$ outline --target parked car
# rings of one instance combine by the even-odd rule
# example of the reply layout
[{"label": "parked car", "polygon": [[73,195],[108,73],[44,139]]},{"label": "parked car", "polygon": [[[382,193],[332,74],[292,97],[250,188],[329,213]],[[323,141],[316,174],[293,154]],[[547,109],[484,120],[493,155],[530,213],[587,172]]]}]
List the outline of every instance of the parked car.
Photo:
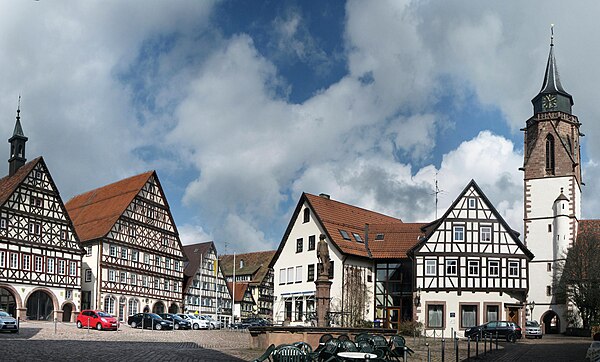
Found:
[{"label": "parked car", "polygon": [[192,329],[191,324],[189,321],[182,318],[176,314],[168,313],[159,314],[160,317],[166,320],[173,322],[173,326],[176,330],[179,329]]},{"label": "parked car", "polygon": [[200,316],[200,319],[207,321],[209,324],[209,329],[219,329],[222,327],[222,323],[212,318],[212,316],[207,315],[204,315]]},{"label": "parked car", "polygon": [[537,338],[541,339],[542,337],[542,331],[540,325],[537,321],[526,321],[525,336],[526,337]]},{"label": "parked car", "polygon": [[2,311],[0,311],[0,330],[5,331],[9,331],[12,333],[17,333],[19,329],[19,324],[18,324],[16,319],[6,312]]},{"label": "parked car", "polygon": [[153,313],[139,313],[129,316],[127,323],[133,328],[141,327],[145,329],[154,329],[158,330],[167,329],[173,329],[173,322],[165,320],[158,315]]},{"label": "parked car", "polygon": [[191,314],[176,314],[180,317],[185,320],[189,321],[192,327],[192,329],[196,330],[201,329],[209,329],[209,325],[208,321],[199,318],[195,315]]},{"label": "parked car", "polygon": [[101,330],[110,329],[117,330],[119,326],[119,321],[113,316],[109,314],[102,311],[96,310],[84,310],[77,316],[76,323],[78,328],[88,327],[91,328],[96,328],[97,330]]},{"label": "parked car", "polygon": [[471,340],[479,335],[482,339],[484,336],[489,335],[495,337],[497,333],[499,339],[500,338],[505,339],[510,342],[514,342],[522,337],[522,332],[520,326],[513,322],[501,321],[492,321],[494,322],[489,322],[482,325],[469,328],[465,329],[465,337],[471,337]]},{"label": "parked car", "polygon": [[263,326],[268,326],[272,324],[266,319],[262,318],[247,318],[242,320],[242,323],[247,325],[248,327]]}]

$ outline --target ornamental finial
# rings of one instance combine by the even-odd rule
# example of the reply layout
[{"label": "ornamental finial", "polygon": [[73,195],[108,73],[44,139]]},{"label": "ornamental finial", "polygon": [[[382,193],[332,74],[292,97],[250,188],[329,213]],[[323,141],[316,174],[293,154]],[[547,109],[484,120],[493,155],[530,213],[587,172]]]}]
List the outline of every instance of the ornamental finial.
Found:
[{"label": "ornamental finial", "polygon": [[554,30],[554,24],[551,24],[551,42],[550,46],[553,46],[554,33],[553,28]]}]

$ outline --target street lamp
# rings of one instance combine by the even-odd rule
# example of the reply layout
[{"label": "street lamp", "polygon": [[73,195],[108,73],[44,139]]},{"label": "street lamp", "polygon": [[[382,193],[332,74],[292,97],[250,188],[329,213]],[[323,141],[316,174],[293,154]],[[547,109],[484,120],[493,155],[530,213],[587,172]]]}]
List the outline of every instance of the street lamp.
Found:
[{"label": "street lamp", "polygon": [[529,306],[530,312],[531,320],[533,320],[533,311],[535,306],[535,302],[534,301],[530,301],[532,302],[528,303],[528,308]]}]

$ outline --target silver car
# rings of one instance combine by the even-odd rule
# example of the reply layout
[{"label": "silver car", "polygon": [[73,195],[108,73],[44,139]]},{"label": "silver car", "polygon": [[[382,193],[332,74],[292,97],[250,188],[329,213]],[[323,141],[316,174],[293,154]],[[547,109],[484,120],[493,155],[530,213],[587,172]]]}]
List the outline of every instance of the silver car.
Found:
[{"label": "silver car", "polygon": [[11,315],[3,311],[0,311],[0,330],[3,331],[9,331],[12,333],[17,333],[19,329],[19,326],[16,319],[11,316]]},{"label": "silver car", "polygon": [[526,321],[525,333],[525,337],[533,338],[537,338],[541,339],[542,337],[542,333],[541,328],[538,322],[536,321]]},{"label": "silver car", "polygon": [[209,329],[210,326],[208,322],[202,319],[193,314],[176,314],[180,317],[189,322],[194,330],[203,329]]}]

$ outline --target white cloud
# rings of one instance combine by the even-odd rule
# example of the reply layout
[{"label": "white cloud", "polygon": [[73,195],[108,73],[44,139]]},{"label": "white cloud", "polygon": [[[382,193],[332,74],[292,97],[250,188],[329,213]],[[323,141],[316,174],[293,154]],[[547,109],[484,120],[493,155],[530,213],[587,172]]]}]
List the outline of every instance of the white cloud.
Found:
[{"label": "white cloud", "polygon": [[186,224],[182,224],[177,226],[179,234],[180,239],[183,245],[187,245],[200,243],[214,240],[213,239],[212,236],[204,230],[201,226],[197,225]]}]

